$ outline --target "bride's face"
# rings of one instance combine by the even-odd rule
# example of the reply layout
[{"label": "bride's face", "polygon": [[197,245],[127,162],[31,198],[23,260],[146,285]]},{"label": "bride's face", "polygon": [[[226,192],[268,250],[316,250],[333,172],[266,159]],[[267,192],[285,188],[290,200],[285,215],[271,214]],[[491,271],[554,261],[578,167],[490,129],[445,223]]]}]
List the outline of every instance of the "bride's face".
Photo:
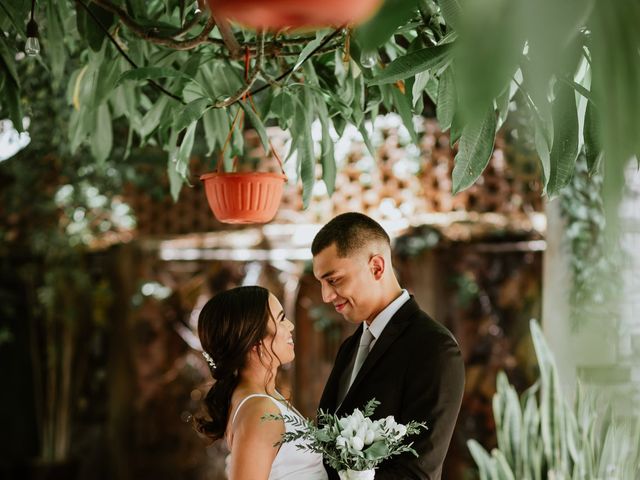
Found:
[{"label": "bride's face", "polygon": [[263,344],[268,353],[272,354],[274,363],[279,361],[279,365],[290,363],[295,358],[294,345],[292,334],[294,327],[292,323],[286,318],[282,307],[275,295],[269,294],[269,307],[271,315],[268,321],[268,333],[266,338],[264,339]]}]

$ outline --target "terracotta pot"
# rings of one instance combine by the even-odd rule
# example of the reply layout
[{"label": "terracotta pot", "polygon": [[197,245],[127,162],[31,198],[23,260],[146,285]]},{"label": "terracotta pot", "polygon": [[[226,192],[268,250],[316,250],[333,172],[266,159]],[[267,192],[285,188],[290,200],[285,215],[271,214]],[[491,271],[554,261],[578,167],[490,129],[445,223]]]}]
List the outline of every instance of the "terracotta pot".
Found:
[{"label": "terracotta pot", "polygon": [[273,219],[280,204],[283,192],[283,188],[287,178],[284,174],[260,172],[240,173],[219,173],[215,172],[203,175],[199,178],[204,182],[207,199],[210,207],[217,219],[224,223],[240,224],[253,223],[266,223]]},{"label": "terracotta pot", "polygon": [[210,8],[216,15],[236,21],[244,25],[258,29],[262,28],[277,30],[288,27],[295,28],[310,28],[328,26],[338,26],[361,23],[371,17],[382,4],[382,0],[208,0]]}]

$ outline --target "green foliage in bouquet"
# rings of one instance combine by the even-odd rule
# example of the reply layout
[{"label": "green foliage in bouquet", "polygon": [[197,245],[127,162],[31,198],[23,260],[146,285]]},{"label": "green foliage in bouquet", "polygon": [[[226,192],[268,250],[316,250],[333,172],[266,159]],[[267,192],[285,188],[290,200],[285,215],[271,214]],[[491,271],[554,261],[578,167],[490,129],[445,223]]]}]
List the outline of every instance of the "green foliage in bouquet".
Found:
[{"label": "green foliage in bouquet", "polygon": [[391,457],[405,453],[417,454],[410,443],[405,443],[405,438],[428,428],[424,423],[413,421],[405,425],[397,423],[392,416],[377,420],[370,419],[380,402],[372,398],[366,405],[363,411],[356,409],[350,416],[340,417],[320,410],[317,422],[294,415],[265,415],[264,420],[283,420],[294,427],[293,431],[284,433],[279,444],[301,441],[297,448],[322,454],[325,462],[338,471],[348,470],[361,471],[374,469],[383,461]]},{"label": "green foliage in bouquet", "polygon": [[602,412],[596,395],[588,392],[578,385],[574,407],[570,407],[561,392],[555,360],[536,321],[531,320],[531,332],[540,370],[540,379],[518,399],[515,389],[509,384],[505,374],[501,372],[498,378],[497,392],[493,399],[493,410],[496,423],[498,446],[489,454],[475,439],[468,442],[469,449],[478,467],[481,480],[532,480],[555,479],[587,480],[606,479],[629,480],[640,478],[640,420],[624,423],[613,420],[610,410]]}]

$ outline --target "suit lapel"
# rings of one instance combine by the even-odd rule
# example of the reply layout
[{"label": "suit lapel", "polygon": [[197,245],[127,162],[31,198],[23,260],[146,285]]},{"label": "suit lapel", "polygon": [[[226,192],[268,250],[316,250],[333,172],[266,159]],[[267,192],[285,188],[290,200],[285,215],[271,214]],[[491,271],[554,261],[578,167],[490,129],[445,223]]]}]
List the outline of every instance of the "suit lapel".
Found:
[{"label": "suit lapel", "polygon": [[337,409],[337,396],[340,384],[340,380],[345,368],[347,368],[356,348],[358,346],[362,332],[362,328],[358,328],[354,334],[345,340],[344,345],[340,352],[336,358],[333,368],[328,379],[320,401],[320,407],[324,409],[332,412]]},{"label": "suit lapel", "polygon": [[[419,307],[412,296],[396,313],[389,322],[369,353],[340,406],[347,405],[358,390],[359,385],[367,375],[375,366],[379,360],[405,329],[408,325],[408,321],[416,311],[419,311]],[[357,343],[352,345],[352,349],[357,345]],[[357,341],[359,343],[360,334]]]}]

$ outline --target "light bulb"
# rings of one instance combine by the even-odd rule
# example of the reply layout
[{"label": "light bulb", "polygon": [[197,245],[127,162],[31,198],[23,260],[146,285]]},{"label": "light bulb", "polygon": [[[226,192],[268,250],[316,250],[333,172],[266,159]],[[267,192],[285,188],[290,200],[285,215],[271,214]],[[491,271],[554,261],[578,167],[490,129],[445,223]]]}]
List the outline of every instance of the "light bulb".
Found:
[{"label": "light bulb", "polygon": [[378,59],[378,55],[376,50],[371,51],[363,51],[360,56],[360,63],[363,67],[367,68],[371,68],[376,65]]},{"label": "light bulb", "polygon": [[37,56],[40,52],[40,46],[38,38],[38,26],[34,19],[32,18],[27,24],[26,32],[27,34],[27,38],[25,47],[25,51],[26,55],[31,56]]},{"label": "light bulb", "polygon": [[28,37],[26,41],[25,48],[25,54],[29,56],[37,56],[40,52],[40,46],[39,41],[37,37]]}]

